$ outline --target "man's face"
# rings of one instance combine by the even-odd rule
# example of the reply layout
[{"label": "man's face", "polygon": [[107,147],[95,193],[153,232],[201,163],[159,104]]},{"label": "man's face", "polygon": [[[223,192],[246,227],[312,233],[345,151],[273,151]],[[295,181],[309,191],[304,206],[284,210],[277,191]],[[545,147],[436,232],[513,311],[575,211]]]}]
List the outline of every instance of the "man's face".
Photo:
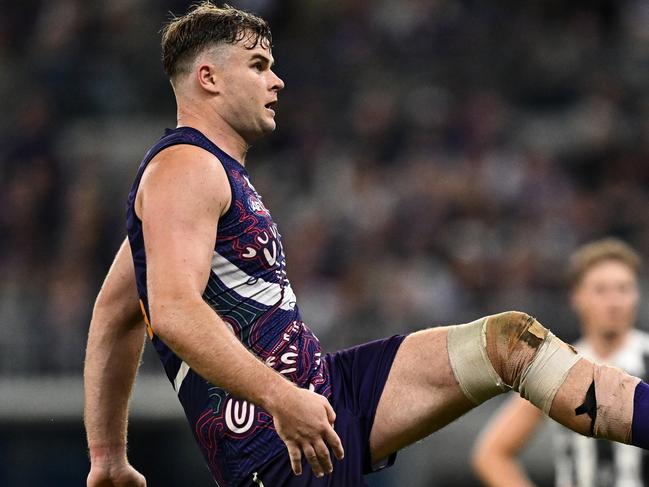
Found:
[{"label": "man's face", "polygon": [[271,132],[276,128],[275,117],[275,111],[277,104],[278,93],[284,86],[284,82],[271,70],[274,60],[270,50],[262,47],[259,42],[253,49],[247,49],[244,41],[231,45],[224,45],[221,57],[219,75],[222,81],[217,103],[217,109],[222,118],[249,143],[267,133]]},{"label": "man's face", "polygon": [[572,298],[573,307],[579,316],[584,332],[595,334],[608,340],[613,340],[633,327],[635,321],[639,295],[637,280],[634,271],[625,264],[616,260],[606,260],[597,264],[587,271],[574,291]]}]

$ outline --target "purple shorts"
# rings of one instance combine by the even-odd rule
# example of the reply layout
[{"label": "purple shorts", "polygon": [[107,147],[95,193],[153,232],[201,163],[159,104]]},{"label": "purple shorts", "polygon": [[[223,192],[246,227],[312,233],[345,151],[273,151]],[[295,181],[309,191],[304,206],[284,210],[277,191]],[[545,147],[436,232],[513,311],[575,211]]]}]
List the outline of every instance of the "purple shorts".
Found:
[{"label": "purple shorts", "polygon": [[345,451],[344,461],[338,461],[331,452],[334,472],[320,479],[316,479],[306,459],[302,461],[303,473],[299,476],[295,476],[292,471],[288,454],[286,451],[257,470],[249,480],[242,483],[239,487],[281,487],[356,487],[365,486],[363,475],[393,464],[397,453],[392,454],[388,460],[378,468],[371,465],[369,439],[377,407],[396,353],[405,336],[397,335],[389,338],[374,341],[327,355],[323,358],[328,362],[332,389],[332,393],[329,399],[336,413],[335,429],[341,440]]}]

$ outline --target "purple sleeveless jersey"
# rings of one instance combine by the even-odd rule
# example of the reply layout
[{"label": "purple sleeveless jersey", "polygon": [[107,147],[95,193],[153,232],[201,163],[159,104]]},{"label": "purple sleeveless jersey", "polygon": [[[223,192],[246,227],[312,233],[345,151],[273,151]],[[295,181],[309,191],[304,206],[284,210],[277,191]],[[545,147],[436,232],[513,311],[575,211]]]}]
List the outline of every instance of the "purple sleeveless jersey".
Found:
[{"label": "purple sleeveless jersey", "polygon": [[[222,151],[201,133],[193,128],[183,127],[168,131],[147,153],[140,166],[128,199],[127,212],[127,229],[134,262],[138,292],[146,317],[150,316],[146,283],[146,259],[141,222],[134,210],[135,199],[142,175],[152,158],[166,148],[181,143],[200,147],[216,156],[225,169],[232,191],[230,210],[219,220],[209,279],[202,297],[228,325],[249,350],[296,384],[328,397],[331,393],[327,361],[321,359],[321,350],[317,339],[301,320],[295,297],[286,275],[284,254],[277,226],[252,185],[244,167]],[[178,395],[196,439],[215,479],[220,486],[234,486],[242,482],[256,467],[265,463],[286,449],[274,429],[271,416],[261,408],[238,398],[200,377],[149,329],[150,336],[170,381]]]}]

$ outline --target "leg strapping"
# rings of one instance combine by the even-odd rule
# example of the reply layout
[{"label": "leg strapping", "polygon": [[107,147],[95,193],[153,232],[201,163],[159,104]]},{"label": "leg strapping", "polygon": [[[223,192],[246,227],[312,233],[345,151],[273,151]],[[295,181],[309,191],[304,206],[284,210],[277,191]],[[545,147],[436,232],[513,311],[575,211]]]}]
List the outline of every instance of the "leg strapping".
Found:
[{"label": "leg strapping", "polygon": [[595,423],[597,416],[597,404],[595,390],[595,383],[593,379],[587,392],[583,403],[579,407],[575,408],[575,413],[578,417],[583,414],[587,414],[591,419],[590,432],[590,436],[595,436]]}]

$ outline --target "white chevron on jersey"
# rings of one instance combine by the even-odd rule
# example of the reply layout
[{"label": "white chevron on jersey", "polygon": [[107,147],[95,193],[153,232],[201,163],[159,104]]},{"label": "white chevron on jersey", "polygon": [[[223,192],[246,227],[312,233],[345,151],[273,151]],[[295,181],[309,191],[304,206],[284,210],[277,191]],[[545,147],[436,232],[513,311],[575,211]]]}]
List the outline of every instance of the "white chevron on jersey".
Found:
[{"label": "white chevron on jersey", "polygon": [[173,385],[176,392],[179,393],[182,384],[190,369],[189,365],[185,362],[183,360],[175,377]]},{"label": "white chevron on jersey", "polygon": [[[261,304],[268,306],[276,306],[281,298],[281,302],[280,308],[288,311],[295,309],[296,297],[287,279],[283,284],[270,282],[258,277],[251,276],[225,258],[215,251],[212,260],[212,271],[224,284],[228,288],[233,290],[244,298],[251,299]],[[282,291],[283,289],[284,295],[282,300]]]}]

